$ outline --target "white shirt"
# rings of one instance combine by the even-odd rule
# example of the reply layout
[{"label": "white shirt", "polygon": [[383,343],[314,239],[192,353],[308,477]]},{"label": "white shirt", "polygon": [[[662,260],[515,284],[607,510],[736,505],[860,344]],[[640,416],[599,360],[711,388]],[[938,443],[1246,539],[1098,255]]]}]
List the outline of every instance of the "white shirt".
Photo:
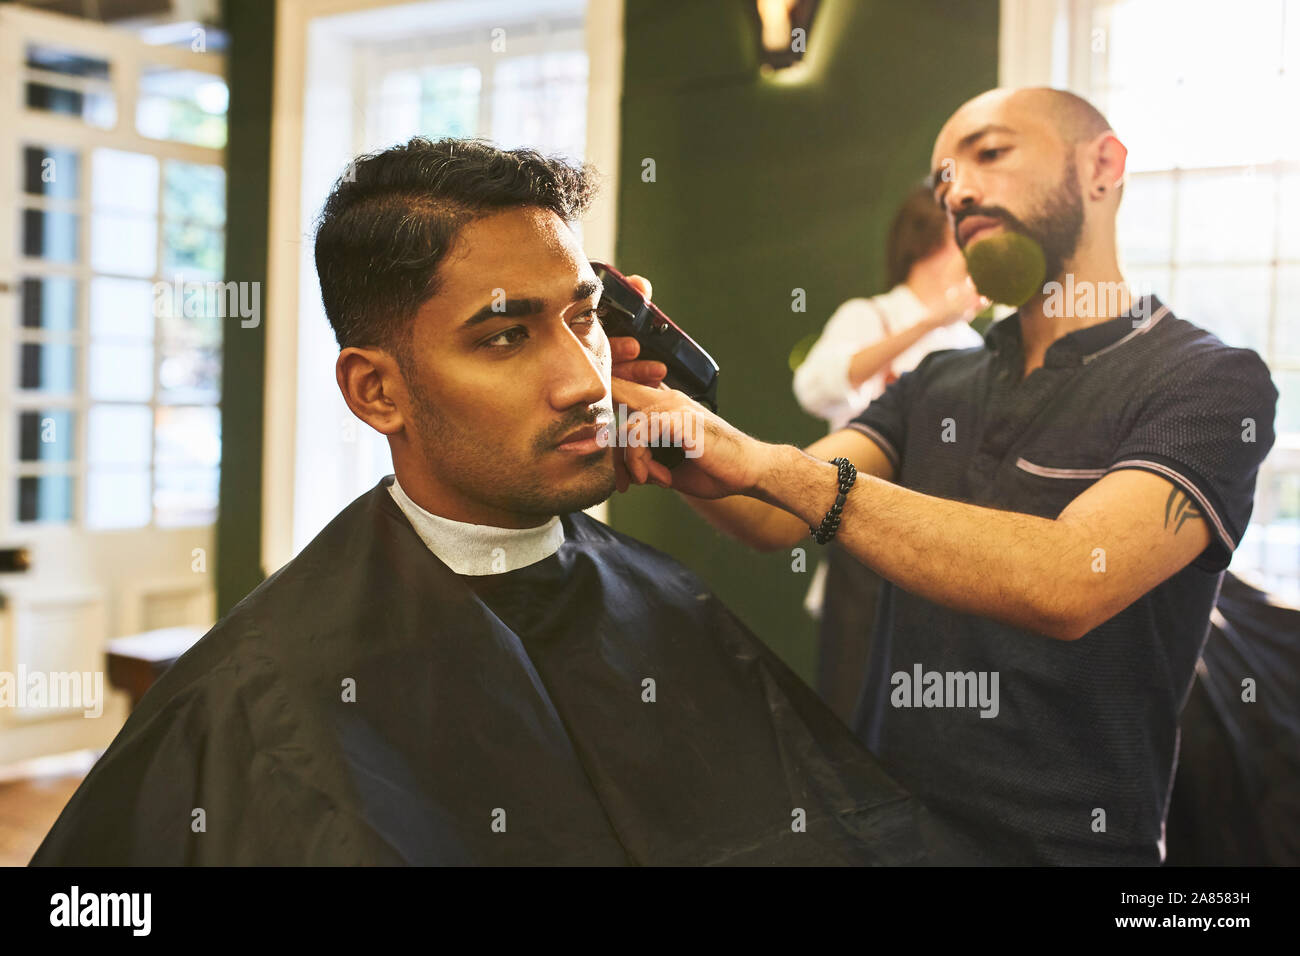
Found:
[{"label": "white shirt", "polygon": [[554,554],[564,542],[564,530],[559,516],[553,516],[547,523],[534,528],[512,529],[463,523],[430,513],[410,499],[394,478],[389,492],[421,538],[434,554],[456,574],[478,576],[501,573],[534,564]]},{"label": "white shirt", "polygon": [[983,337],[966,323],[955,323],[930,331],[893,359],[890,365],[855,388],[849,383],[849,366],[854,355],[861,350],[915,325],[928,314],[928,309],[906,285],[900,284],[887,293],[870,298],[854,298],[843,303],[829,319],[821,335],[794,376],[794,394],[805,411],[830,421],[832,432],[841,429],[885,390],[887,373],[891,367],[896,376],[915,368],[929,352],[942,349],[967,348],[983,345]]}]

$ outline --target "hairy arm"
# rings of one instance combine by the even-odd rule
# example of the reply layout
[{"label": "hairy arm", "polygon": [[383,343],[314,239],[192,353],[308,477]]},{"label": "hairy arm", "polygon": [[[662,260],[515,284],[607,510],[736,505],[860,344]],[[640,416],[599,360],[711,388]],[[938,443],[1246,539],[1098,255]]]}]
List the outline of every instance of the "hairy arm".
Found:
[{"label": "hairy arm", "polygon": [[[1210,542],[1209,527],[1183,491],[1163,477],[1141,470],[1120,470],[1104,476],[1075,500],[1054,520],[923,495],[868,475],[860,475],[846,502],[837,542],[901,588],[953,609],[986,617],[1062,640],[1078,639],[1194,560]],[[816,525],[835,500],[835,467],[790,448],[777,449],[753,493],[796,514],[808,524]]]},{"label": "hairy arm", "polygon": [[[713,526],[742,542],[761,551],[769,551],[791,547],[807,536],[810,523],[783,507],[744,495],[734,495],[713,499],[683,494],[684,500]],[[873,475],[885,481],[893,481],[894,471],[892,463],[875,443],[859,432],[843,428],[808,446],[806,453],[814,458],[827,461],[837,457],[845,457],[852,461],[862,475]]]}]

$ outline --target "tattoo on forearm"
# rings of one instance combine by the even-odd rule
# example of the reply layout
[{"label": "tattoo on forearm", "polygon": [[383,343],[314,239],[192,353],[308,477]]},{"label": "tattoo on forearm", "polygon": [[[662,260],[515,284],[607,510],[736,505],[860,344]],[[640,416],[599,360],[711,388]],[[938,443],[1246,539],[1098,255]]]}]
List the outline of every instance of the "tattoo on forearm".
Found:
[{"label": "tattoo on forearm", "polygon": [[1175,488],[1171,493],[1166,503],[1164,527],[1169,529],[1171,522],[1174,522],[1174,534],[1178,532],[1188,519],[1204,517],[1193,500],[1180,489]]}]

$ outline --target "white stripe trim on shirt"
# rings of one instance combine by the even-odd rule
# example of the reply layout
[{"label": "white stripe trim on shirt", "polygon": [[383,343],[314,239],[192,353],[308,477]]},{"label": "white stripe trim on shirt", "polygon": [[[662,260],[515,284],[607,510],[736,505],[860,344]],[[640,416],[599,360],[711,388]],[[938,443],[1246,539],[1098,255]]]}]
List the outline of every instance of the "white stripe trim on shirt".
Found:
[{"label": "white stripe trim on shirt", "polygon": [[1097,469],[1063,468],[1037,465],[1021,457],[1016,460],[1016,466],[1022,470],[1039,476],[1051,478],[1099,478],[1105,474],[1107,470],[1103,468]]},{"label": "white stripe trim on shirt", "polygon": [[1230,551],[1236,551],[1236,542],[1207,498],[1190,480],[1177,471],[1162,463],[1141,459],[1126,459],[1111,466],[1110,471],[1126,468],[1139,468],[1152,471],[1175,482],[1179,487],[1196,500],[1204,515],[1208,518],[1220,537],[1228,546]]},{"label": "white stripe trim on shirt", "polygon": [[1137,336],[1145,333],[1155,326],[1161,318],[1170,313],[1169,306],[1162,305],[1149,320],[1136,327],[1122,338],[1111,344],[1091,353],[1084,355],[1081,360],[1083,364],[1087,364],[1096,358],[1117,347]]}]

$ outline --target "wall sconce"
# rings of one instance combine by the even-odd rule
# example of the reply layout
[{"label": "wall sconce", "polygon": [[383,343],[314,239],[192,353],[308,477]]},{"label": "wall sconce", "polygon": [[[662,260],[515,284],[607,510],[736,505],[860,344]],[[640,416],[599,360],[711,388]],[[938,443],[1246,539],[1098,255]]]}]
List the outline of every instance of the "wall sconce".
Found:
[{"label": "wall sconce", "polygon": [[800,62],[806,53],[810,26],[819,0],[752,0],[751,9],[758,21],[760,40],[759,56],[761,68],[766,72],[790,67]]}]

